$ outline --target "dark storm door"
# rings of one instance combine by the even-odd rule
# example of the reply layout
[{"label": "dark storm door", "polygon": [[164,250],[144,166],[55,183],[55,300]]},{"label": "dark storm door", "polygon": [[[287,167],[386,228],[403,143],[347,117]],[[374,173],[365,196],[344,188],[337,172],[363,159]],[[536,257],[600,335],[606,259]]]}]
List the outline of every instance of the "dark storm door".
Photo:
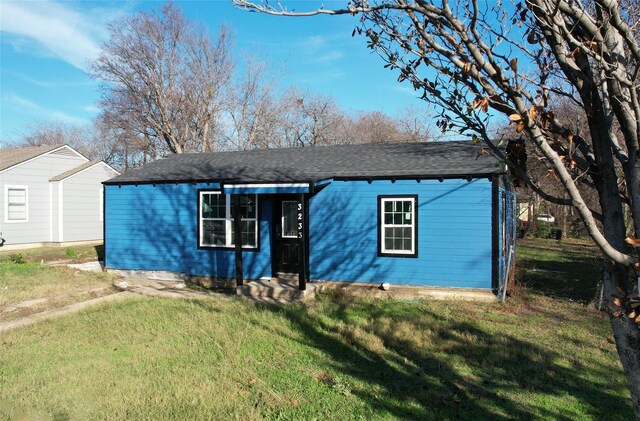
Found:
[{"label": "dark storm door", "polygon": [[275,237],[273,254],[274,260],[274,271],[277,275],[278,272],[293,274],[297,274],[299,269],[299,246],[297,217],[298,201],[287,199],[283,199],[274,201],[275,229]]}]

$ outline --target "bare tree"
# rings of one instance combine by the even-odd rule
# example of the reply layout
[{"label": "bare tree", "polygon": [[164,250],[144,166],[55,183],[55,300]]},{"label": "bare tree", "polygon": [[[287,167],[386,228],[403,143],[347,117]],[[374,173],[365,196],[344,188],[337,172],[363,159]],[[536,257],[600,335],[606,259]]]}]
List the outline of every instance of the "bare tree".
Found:
[{"label": "bare tree", "polygon": [[422,142],[430,140],[434,138],[429,127],[431,116],[426,109],[422,109],[414,105],[409,105],[402,110],[397,118],[398,122],[398,129],[400,133],[398,141],[403,142]]},{"label": "bare tree", "polygon": [[283,123],[283,137],[286,146],[313,146],[348,143],[350,133],[349,129],[351,121],[349,117],[339,106],[334,99],[326,96],[304,92],[292,88],[285,94],[284,99],[286,113]]},{"label": "bare tree", "polygon": [[[629,0],[527,0],[512,3],[469,0],[352,0],[341,9],[319,9],[306,12],[289,12],[282,4],[252,3],[246,0],[232,0],[240,7],[281,16],[350,15],[360,17],[354,32],[366,36],[369,47],[378,53],[387,67],[397,70],[399,82],[408,83],[427,101],[441,109],[438,125],[445,130],[455,130],[483,140],[487,148],[500,157],[507,160],[492,140],[488,126],[491,115],[511,120],[513,131],[521,134],[547,161],[569,199],[557,197],[535,188],[549,200],[573,206],[605,258],[603,280],[614,338],[630,389],[636,417],[640,420],[640,312],[637,299],[640,264],[636,248],[640,246],[640,118],[640,45],[638,38],[637,2]],[[589,136],[577,133],[555,117],[554,102],[559,98],[565,98],[584,110]],[[598,216],[586,203],[577,179],[588,176],[598,192],[601,226],[597,222]],[[628,206],[631,217],[631,226],[625,226],[623,206]],[[512,165],[513,169],[526,178],[520,169]],[[625,240],[627,229],[634,234]]]},{"label": "bare tree", "polygon": [[399,122],[381,111],[371,111],[369,112],[361,112],[356,115],[353,125],[354,143],[394,143],[402,140],[402,136],[399,127]]},{"label": "bare tree", "polygon": [[127,126],[128,130],[149,141],[151,147],[157,149],[160,142],[172,153],[213,150],[225,93],[231,78],[233,63],[230,53],[230,35],[223,26],[214,42],[204,29],[188,21],[178,7],[169,2],[160,12],[142,13],[109,24],[110,38],[102,47],[104,51],[92,65],[93,76],[103,81],[104,98],[101,102],[102,109],[111,114],[110,121],[119,120],[119,127]]},{"label": "bare tree", "polygon": [[245,72],[231,89],[230,100],[227,104],[227,111],[228,121],[225,139],[228,147],[240,150],[258,148],[267,148],[278,143],[280,121],[284,105],[278,96],[278,85],[267,61],[247,57],[245,61]]}]

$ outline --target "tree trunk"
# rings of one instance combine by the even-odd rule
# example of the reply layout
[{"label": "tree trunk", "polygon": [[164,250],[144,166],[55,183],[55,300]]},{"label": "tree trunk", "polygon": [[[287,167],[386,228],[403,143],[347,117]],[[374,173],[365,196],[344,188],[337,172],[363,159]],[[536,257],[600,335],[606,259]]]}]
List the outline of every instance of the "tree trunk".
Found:
[{"label": "tree trunk", "polygon": [[[636,419],[640,421],[640,330],[634,321],[625,316],[617,317],[610,315],[613,334],[620,360],[622,364],[627,380],[630,392]],[[629,275],[634,276],[633,269],[624,267],[618,265],[614,266],[608,265],[603,272],[603,281],[605,298],[610,301],[611,294],[619,294],[616,290],[616,286],[623,285],[627,280]]]}]

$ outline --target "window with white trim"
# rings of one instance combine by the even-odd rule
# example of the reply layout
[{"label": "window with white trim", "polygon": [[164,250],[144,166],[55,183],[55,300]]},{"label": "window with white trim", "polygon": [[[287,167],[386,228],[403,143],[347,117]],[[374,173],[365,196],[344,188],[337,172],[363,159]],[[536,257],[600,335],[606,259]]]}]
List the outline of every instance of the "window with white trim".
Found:
[{"label": "window with white trim", "polygon": [[[235,234],[233,220],[231,213],[231,199],[230,195],[217,192],[203,192],[199,192],[199,247],[235,247],[234,238]],[[258,248],[258,221],[257,196],[252,194],[240,195],[242,248]]]},{"label": "window with white trim", "polygon": [[413,257],[417,256],[416,241],[417,230],[416,219],[416,215],[417,211],[416,206],[417,196],[379,196],[379,252],[381,255],[396,256],[409,256]]},{"label": "window with white trim", "polygon": [[27,186],[11,186],[5,186],[5,222],[28,222],[28,190]]}]

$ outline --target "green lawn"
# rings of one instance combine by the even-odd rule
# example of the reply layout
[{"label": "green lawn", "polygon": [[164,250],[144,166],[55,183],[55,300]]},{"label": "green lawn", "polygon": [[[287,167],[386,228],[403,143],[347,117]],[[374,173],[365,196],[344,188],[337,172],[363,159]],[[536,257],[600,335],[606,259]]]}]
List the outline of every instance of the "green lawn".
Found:
[{"label": "green lawn", "polygon": [[517,251],[517,263],[519,283],[533,290],[558,298],[574,300],[585,302],[592,301],[596,296],[601,274],[601,256],[593,243],[586,240],[569,240],[561,243],[555,240],[533,239],[520,241]]},{"label": "green lawn", "polygon": [[55,261],[62,261],[74,263],[79,263],[94,260],[103,260],[104,248],[101,243],[100,245],[85,245],[70,247],[43,247],[21,250],[16,250],[6,251],[0,248],[0,262],[23,260],[27,262],[41,262],[43,263]]},{"label": "green lawn", "polygon": [[60,248],[48,248],[27,250],[20,252],[3,252],[0,256],[0,322],[11,320],[52,308],[60,307],[75,302],[82,301],[113,291],[112,284],[115,275],[106,273],[90,273],[77,270],[64,266],[52,267],[39,262],[50,260],[58,260],[69,253],[75,255],[72,261],[80,261],[95,260],[96,254],[95,247],[74,248],[72,253]]},{"label": "green lawn", "polygon": [[0,416],[59,419],[426,419],[593,419],[626,420],[633,418],[629,396],[614,346],[608,341],[610,330],[606,316],[578,303],[548,297],[526,290],[505,305],[436,301],[388,301],[324,295],[314,302],[281,307],[258,304],[237,299],[213,297],[193,301],[137,297],[104,305],[0,335]]}]

